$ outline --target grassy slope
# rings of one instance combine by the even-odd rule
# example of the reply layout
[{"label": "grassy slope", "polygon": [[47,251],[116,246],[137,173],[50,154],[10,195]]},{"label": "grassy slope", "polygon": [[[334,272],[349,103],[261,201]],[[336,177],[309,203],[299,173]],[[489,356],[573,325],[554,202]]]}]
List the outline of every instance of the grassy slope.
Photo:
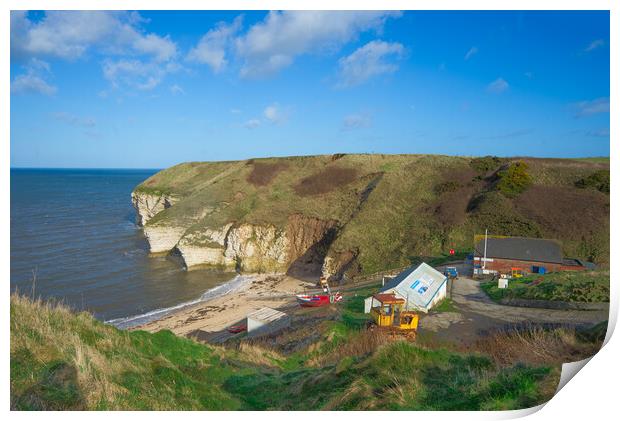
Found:
[{"label": "grassy slope", "polygon": [[483,283],[481,288],[492,298],[498,301],[504,298],[514,298],[573,302],[609,302],[610,280],[609,271],[590,271],[586,272],[560,272],[543,275],[536,275],[510,280],[507,289],[498,289],[496,281]]},{"label": "grassy slope", "polygon": [[[64,308],[11,296],[11,406],[15,409],[389,409],[513,409],[536,405],[551,397],[559,379],[558,364],[499,366],[490,358],[481,355],[459,353],[445,349],[431,349],[404,342],[372,337],[344,322],[331,322],[318,346],[285,357],[275,352],[248,345],[236,349],[205,346],[164,331],[156,334],[120,331],[97,321],[86,313],[74,314]],[[353,318],[360,318],[359,310],[353,302],[347,310]],[[524,348],[520,337],[519,350]]]},{"label": "grassy slope", "polygon": [[[489,176],[500,166],[482,174],[471,167],[471,158],[425,155],[346,155],[341,157],[319,156],[259,159],[247,161],[181,164],[158,173],[137,187],[137,191],[170,193],[182,198],[176,205],[160,213],[148,224],[187,227],[190,233],[208,227],[220,227],[229,222],[267,224],[285,229],[289,215],[298,213],[317,218],[338,220],[341,228],[331,248],[330,254],[356,250],[362,273],[369,273],[406,265],[419,256],[437,256],[452,248],[459,250],[471,250],[474,234],[489,228],[494,234],[545,237],[561,239],[566,255],[603,262],[609,260],[609,196],[597,191],[575,188],[575,182],[599,169],[609,168],[608,162],[597,160],[559,160],[526,158],[534,185],[519,197],[509,199],[494,191]],[[338,184],[336,179],[332,190],[314,194],[299,189],[300,184],[326,172],[351,169],[357,171],[354,181]],[[256,165],[278,167],[265,184],[250,182]],[[438,190],[438,186],[448,183],[453,188],[449,191]],[[364,190],[374,186],[370,193],[363,195]]]}]

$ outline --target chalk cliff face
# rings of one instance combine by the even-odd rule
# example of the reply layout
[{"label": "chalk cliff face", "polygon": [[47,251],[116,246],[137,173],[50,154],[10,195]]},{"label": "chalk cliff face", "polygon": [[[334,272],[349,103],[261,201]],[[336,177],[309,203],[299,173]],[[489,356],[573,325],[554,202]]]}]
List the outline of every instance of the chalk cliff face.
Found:
[{"label": "chalk cliff face", "polygon": [[272,225],[257,225],[245,223],[239,224],[228,223],[219,228],[205,228],[199,229],[147,223],[157,214],[172,206],[174,202],[168,197],[158,197],[154,195],[135,192],[131,196],[138,215],[138,221],[142,222],[143,228],[151,253],[170,253],[181,258],[184,266],[188,269],[204,266],[213,266],[247,272],[285,272],[292,262],[296,261],[324,236],[326,231],[334,226],[334,221],[324,221],[314,218],[305,218],[299,215],[292,215],[285,229],[279,229]]},{"label": "chalk cliff face", "polygon": [[242,224],[237,227],[230,223],[219,229],[206,229],[183,236],[175,246],[174,252],[181,256],[186,267],[190,268],[202,265],[221,266],[247,272],[277,272],[286,270],[288,249],[288,240],[284,232],[278,230],[272,226],[260,226],[248,224]]},{"label": "chalk cliff face", "polygon": [[137,221],[138,225],[143,226],[154,216],[165,209],[170,207],[175,203],[177,199],[169,195],[162,195],[132,192],[132,203],[137,212]]},{"label": "chalk cliff face", "polygon": [[144,226],[144,233],[149,245],[151,253],[161,253],[168,252],[174,248],[184,234],[185,229],[181,227],[163,226]]}]

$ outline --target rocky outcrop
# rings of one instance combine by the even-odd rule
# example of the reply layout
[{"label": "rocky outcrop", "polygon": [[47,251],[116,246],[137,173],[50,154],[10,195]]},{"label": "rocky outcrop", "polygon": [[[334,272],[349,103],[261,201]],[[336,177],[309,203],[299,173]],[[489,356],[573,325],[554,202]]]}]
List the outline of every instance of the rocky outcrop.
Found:
[{"label": "rocky outcrop", "polygon": [[[181,258],[184,266],[188,269],[204,266],[217,266],[247,272],[285,272],[292,266],[300,264],[316,264],[320,272],[327,249],[335,234],[336,221],[324,221],[299,215],[292,215],[285,230],[271,225],[264,226],[245,223],[237,225],[229,223],[220,228],[190,228],[145,224],[144,231],[151,253],[171,253]],[[161,203],[143,196],[133,203],[140,203],[136,207],[139,217],[143,221],[152,218],[154,207],[146,205]]]},{"label": "rocky outcrop", "polygon": [[133,192],[132,201],[137,213],[137,221],[143,228],[151,253],[169,253],[179,258],[185,268],[190,269],[205,266],[211,266],[247,272],[286,272],[295,276],[306,277],[325,276],[332,279],[340,279],[355,261],[356,253],[350,252],[337,253],[333,252],[328,255],[329,249],[337,234],[339,226],[337,220],[324,220],[299,214],[290,215],[285,228],[281,229],[271,225],[235,224],[229,223],[219,228],[200,227],[167,226],[159,222],[147,224],[154,216],[173,205],[177,200],[172,196]]},{"label": "rocky outcrop", "polygon": [[[337,221],[333,220],[324,220],[299,214],[294,214],[289,216],[286,232],[290,244],[288,257],[290,262],[303,258],[309,260],[317,257],[322,261],[327,249],[333,240],[335,236],[337,228]],[[319,255],[317,256],[303,256],[312,253]]]},{"label": "rocky outcrop", "polygon": [[247,272],[271,272],[284,271],[287,266],[288,247],[289,243],[285,233],[272,226],[264,226],[245,224],[234,226],[230,223],[218,230],[208,228],[201,230],[195,230],[191,233],[182,237],[174,247],[174,252],[181,257],[186,268],[190,269],[194,267],[206,265],[213,266],[221,266]]},{"label": "rocky outcrop", "polygon": [[202,246],[197,246],[189,244],[179,244],[174,248],[173,252],[181,258],[184,266],[188,269],[206,265],[210,266],[234,268],[234,261],[226,261],[225,256],[225,249],[216,247]]},{"label": "rocky outcrop", "polygon": [[148,225],[144,227],[144,233],[149,245],[149,251],[152,253],[162,253],[171,251],[176,245],[184,234],[185,229],[181,227],[153,226]]},{"label": "rocky outcrop", "polygon": [[321,270],[323,276],[331,280],[339,280],[345,277],[358,275],[360,270],[357,261],[357,251],[345,251],[343,252],[332,252],[323,259],[323,264]]},{"label": "rocky outcrop", "polygon": [[133,205],[137,212],[137,221],[138,225],[143,226],[152,218],[157,214],[167,208],[171,207],[178,199],[173,196],[164,194],[160,195],[134,191],[131,195]]},{"label": "rocky outcrop", "polygon": [[272,272],[286,270],[289,241],[285,233],[272,226],[259,226],[247,224],[243,224],[231,229],[226,240],[226,249],[224,254],[227,262],[234,261],[238,269],[245,271]]}]

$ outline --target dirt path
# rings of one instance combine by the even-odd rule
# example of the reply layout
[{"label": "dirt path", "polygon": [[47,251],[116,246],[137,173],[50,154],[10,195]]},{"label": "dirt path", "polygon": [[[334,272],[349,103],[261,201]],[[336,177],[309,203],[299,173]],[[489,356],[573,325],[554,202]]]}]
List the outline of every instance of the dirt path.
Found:
[{"label": "dirt path", "polygon": [[590,326],[608,319],[608,311],[594,311],[562,310],[516,307],[501,305],[494,302],[481,290],[479,282],[467,277],[460,277],[453,285],[452,298],[459,312],[445,312],[426,315],[421,318],[420,327],[423,332],[442,340],[458,340],[466,343],[473,340],[485,331],[521,323],[529,323],[547,325],[566,325],[578,327]]}]

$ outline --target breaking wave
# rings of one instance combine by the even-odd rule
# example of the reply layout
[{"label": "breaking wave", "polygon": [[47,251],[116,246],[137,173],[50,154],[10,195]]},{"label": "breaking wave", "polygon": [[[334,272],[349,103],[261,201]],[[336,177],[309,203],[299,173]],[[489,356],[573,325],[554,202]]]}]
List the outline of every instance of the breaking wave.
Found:
[{"label": "breaking wave", "polygon": [[237,275],[231,280],[206,291],[197,299],[189,301],[170,307],[153,310],[142,314],[109,320],[104,322],[120,329],[126,329],[134,327],[153,321],[158,320],[166,316],[174,313],[186,307],[211,300],[228,294],[235,291],[252,282],[255,277],[249,276]]}]

